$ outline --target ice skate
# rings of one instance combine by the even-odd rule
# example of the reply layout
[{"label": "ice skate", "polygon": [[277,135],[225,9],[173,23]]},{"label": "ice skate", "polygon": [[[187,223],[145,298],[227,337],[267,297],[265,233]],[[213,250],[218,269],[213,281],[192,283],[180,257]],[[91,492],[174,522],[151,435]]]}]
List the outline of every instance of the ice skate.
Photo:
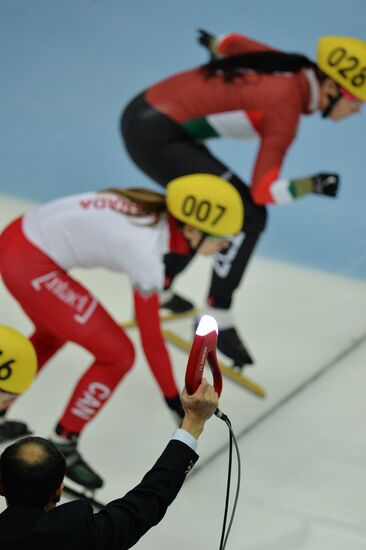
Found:
[{"label": "ice skate", "polygon": [[4,420],[2,423],[0,418],[0,444],[17,439],[21,437],[27,436],[32,434],[28,427],[25,423],[18,421],[8,420]]},{"label": "ice skate", "polygon": [[233,366],[242,369],[246,365],[251,365],[254,361],[243,343],[234,327],[219,330],[217,347],[220,352],[233,361]]},{"label": "ice skate", "polygon": [[[232,367],[235,367],[241,370],[243,366],[253,364],[254,362],[249,352],[246,348],[234,326],[234,319],[230,310],[212,307],[207,307],[203,313],[209,315],[215,318],[218,324],[219,329],[218,336],[217,347],[220,352],[232,361]],[[196,319],[195,328],[197,328],[199,319]]]},{"label": "ice skate", "polygon": [[160,292],[160,317],[162,321],[169,320],[173,320],[177,318],[196,315],[197,311],[193,303],[185,298],[174,293],[169,289]]},{"label": "ice skate", "polygon": [[77,446],[77,438],[73,437],[69,439],[57,437],[59,438],[51,439],[52,443],[61,451],[65,458],[66,462],[66,477],[78,484],[81,488],[93,491],[102,487],[104,482],[102,478],[88,465],[79,452]]}]

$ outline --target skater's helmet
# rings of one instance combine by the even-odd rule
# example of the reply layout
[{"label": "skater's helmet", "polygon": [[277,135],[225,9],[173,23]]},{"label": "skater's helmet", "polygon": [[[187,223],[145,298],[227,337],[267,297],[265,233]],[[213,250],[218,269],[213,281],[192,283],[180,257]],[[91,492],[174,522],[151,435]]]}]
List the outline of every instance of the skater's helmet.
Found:
[{"label": "skater's helmet", "polygon": [[198,173],[183,176],[173,180],[168,184],[166,198],[167,208],[171,215],[180,221],[196,228],[206,234],[218,237],[226,237],[237,233],[243,228],[244,214],[243,200],[234,186],[224,179],[211,174]]},{"label": "skater's helmet", "polygon": [[324,36],[319,39],[317,53],[317,64],[320,69],[324,73],[355,98],[360,101],[366,101],[366,42],[357,38],[341,36]]},{"label": "skater's helmet", "polygon": [[37,370],[37,357],[33,346],[29,339],[16,330],[8,326],[0,325],[0,390],[9,393],[16,394],[20,394],[26,391],[31,385]]}]

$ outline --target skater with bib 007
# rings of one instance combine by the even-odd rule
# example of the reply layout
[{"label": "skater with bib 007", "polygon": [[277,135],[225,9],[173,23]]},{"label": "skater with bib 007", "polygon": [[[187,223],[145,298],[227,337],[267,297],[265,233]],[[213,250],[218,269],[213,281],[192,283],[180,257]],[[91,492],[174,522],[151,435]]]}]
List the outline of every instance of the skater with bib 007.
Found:
[{"label": "skater with bib 007", "polygon": [[[7,288],[34,324],[35,330],[30,339],[36,352],[39,370],[68,342],[74,342],[91,353],[95,359],[78,382],[63,413],[50,438],[66,457],[66,473],[69,478],[92,490],[103,485],[102,478],[85,462],[78,449],[79,435],[110,398],[115,388],[134,364],[134,347],[127,335],[90,291],[70,275],[69,269],[99,267],[127,274],[132,284],[135,315],[145,356],[167,405],[179,422],[184,414],[170,358],[161,332],[159,313],[159,295],[164,283],[164,256],[168,251],[189,255],[194,251],[208,255],[222,251],[229,243],[227,238],[241,230],[244,214],[238,192],[228,183],[213,175],[199,174],[175,179],[168,186],[166,195],[138,189],[113,189],[76,195],[55,200],[31,211],[11,223],[0,236],[0,273]],[[27,425],[7,418],[8,404],[0,407],[0,441],[6,441],[29,433]]]}]

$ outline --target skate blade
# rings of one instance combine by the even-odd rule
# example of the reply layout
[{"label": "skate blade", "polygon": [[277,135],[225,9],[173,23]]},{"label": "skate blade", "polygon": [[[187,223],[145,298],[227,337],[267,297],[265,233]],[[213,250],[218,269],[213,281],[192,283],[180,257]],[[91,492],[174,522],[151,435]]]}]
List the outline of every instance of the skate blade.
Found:
[{"label": "skate blade", "polygon": [[90,489],[83,486],[67,478],[64,487],[63,491],[66,495],[75,499],[79,499],[83,498],[88,500],[94,508],[99,510],[105,506],[105,504],[99,501],[96,497],[97,493],[98,493],[98,489]]},{"label": "skate blade", "polygon": [[[228,366],[221,362],[218,362],[223,375],[243,387],[250,392],[255,395],[262,398],[266,397],[266,391],[263,387],[259,385],[242,374],[238,370]],[[191,343],[170,330],[162,330],[165,339],[170,343],[180,349],[189,353],[191,348]]]},{"label": "skate blade", "polygon": [[[198,311],[196,308],[192,308],[192,309],[186,312],[180,313],[166,312],[162,311],[160,314],[160,318],[161,322],[176,320],[186,318],[194,317],[198,315]],[[125,329],[132,328],[136,328],[136,319],[131,319],[121,323],[120,326]]]}]

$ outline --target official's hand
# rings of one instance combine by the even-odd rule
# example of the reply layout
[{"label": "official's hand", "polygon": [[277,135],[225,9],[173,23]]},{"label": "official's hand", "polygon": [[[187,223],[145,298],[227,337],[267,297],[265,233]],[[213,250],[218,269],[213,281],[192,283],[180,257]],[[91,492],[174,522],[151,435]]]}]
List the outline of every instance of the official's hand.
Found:
[{"label": "official's hand", "polygon": [[216,37],[213,35],[202,29],[198,29],[198,35],[197,39],[200,44],[208,49],[209,52],[212,59],[218,58],[218,54],[216,46]]},{"label": "official's hand", "polygon": [[336,197],[338,191],[340,178],[338,174],[332,173],[321,173],[316,175],[312,177],[313,182],[313,186],[312,191],[313,193],[325,195],[331,197]]},{"label": "official's hand", "polygon": [[194,437],[198,437],[202,431],[205,423],[213,414],[218,406],[218,398],[213,386],[209,384],[207,380],[203,378],[200,385],[194,394],[189,395],[184,387],[181,397],[182,405],[185,412],[185,416],[183,420],[182,428],[191,433]]}]

